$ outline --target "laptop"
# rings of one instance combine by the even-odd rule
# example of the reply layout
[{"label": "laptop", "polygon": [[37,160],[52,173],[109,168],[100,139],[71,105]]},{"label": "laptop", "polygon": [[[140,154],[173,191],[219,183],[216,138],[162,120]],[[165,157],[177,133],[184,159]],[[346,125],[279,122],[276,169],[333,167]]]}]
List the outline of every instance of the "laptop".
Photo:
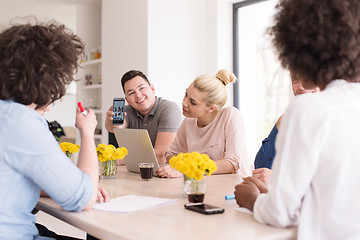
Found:
[{"label": "laptop", "polygon": [[114,133],[119,147],[125,147],[128,151],[128,155],[124,157],[124,162],[127,170],[131,172],[140,173],[139,167],[139,163],[143,162],[150,163],[154,163],[153,173],[155,176],[157,171],[159,167],[153,147],[150,138],[146,129],[122,129],[114,128]]}]

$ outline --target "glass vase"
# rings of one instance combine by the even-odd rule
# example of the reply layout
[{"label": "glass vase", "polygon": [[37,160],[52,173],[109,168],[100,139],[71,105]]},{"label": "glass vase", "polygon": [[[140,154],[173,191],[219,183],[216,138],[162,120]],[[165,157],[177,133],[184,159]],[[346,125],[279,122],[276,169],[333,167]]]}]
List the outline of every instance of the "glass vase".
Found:
[{"label": "glass vase", "polygon": [[183,196],[186,197],[187,197],[187,190],[189,185],[188,181],[190,181],[194,179],[190,178],[184,174],[183,177]]},{"label": "glass vase", "polygon": [[102,179],[112,179],[116,178],[117,168],[116,160],[112,160],[110,161],[100,162],[100,175]]},{"label": "glass vase", "polygon": [[187,196],[189,204],[190,203],[199,203],[204,201],[205,195],[206,185],[206,181],[204,180],[198,180],[191,178],[190,178],[185,175],[184,176],[184,187],[183,192],[184,190],[184,195]]}]

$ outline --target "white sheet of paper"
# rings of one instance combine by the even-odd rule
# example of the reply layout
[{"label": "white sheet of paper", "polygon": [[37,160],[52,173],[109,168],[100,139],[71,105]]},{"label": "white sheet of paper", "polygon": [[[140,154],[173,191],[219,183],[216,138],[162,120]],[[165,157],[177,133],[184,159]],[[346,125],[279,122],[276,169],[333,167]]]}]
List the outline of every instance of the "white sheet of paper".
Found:
[{"label": "white sheet of paper", "polygon": [[95,203],[93,207],[93,209],[123,213],[128,213],[136,211],[150,208],[162,205],[169,203],[175,202],[177,199],[170,199],[153,197],[143,196],[130,195],[126,195],[126,196],[111,199],[111,201],[107,203]]}]

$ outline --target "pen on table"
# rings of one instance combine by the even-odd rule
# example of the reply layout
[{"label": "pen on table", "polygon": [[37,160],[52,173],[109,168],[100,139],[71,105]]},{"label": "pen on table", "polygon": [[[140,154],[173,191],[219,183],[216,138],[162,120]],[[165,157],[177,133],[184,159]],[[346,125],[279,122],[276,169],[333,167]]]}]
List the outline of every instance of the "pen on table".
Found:
[{"label": "pen on table", "polygon": [[235,194],[230,194],[232,195],[226,195],[225,198],[226,200],[235,199]]},{"label": "pen on table", "polygon": [[85,117],[87,115],[87,111],[83,106],[81,102],[78,102],[78,103],[79,108],[81,112]]}]

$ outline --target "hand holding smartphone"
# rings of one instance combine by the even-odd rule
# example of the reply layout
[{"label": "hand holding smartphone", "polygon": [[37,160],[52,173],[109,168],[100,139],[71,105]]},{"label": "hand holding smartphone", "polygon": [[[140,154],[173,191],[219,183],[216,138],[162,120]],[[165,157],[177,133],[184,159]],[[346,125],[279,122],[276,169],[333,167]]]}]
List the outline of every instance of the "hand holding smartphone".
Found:
[{"label": "hand holding smartphone", "polygon": [[224,211],[224,209],[219,207],[212,206],[208,204],[202,203],[187,203],[189,204],[185,204],[184,207],[189,210],[195,211],[200,213],[209,215],[210,214],[216,214],[223,213]]},{"label": "hand holding smartphone", "polygon": [[113,103],[113,114],[114,112],[112,123],[114,125],[122,125],[124,122],[124,115],[125,99],[123,98],[114,98]]}]

